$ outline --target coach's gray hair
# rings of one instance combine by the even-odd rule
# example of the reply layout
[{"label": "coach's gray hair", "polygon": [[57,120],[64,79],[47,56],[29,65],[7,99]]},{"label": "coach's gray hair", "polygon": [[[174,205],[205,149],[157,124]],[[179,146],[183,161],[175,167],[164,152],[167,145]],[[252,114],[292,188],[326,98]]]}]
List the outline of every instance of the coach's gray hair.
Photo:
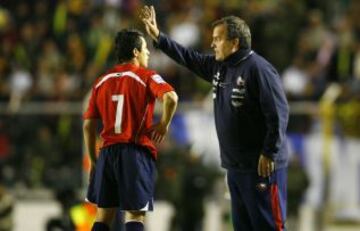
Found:
[{"label": "coach's gray hair", "polygon": [[234,39],[238,38],[240,43],[240,48],[251,48],[251,33],[249,27],[246,23],[245,21],[238,17],[234,16],[226,16],[212,23],[213,28],[221,24],[225,25],[227,29],[227,39]]}]

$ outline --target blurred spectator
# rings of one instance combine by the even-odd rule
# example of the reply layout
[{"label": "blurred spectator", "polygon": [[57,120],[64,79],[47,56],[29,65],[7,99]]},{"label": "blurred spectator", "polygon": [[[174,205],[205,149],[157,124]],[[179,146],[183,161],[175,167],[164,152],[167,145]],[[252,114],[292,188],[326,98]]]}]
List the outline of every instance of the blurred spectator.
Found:
[{"label": "blurred spectator", "polygon": [[282,76],[283,80],[284,88],[290,100],[306,100],[310,93],[311,83],[311,79],[308,73],[308,69],[309,65],[306,61],[302,56],[299,55],[294,58],[293,64],[286,69],[285,70]]},{"label": "blurred spectator", "polygon": [[168,21],[168,26],[170,29],[169,33],[170,37],[171,37],[186,47],[193,47],[197,45],[199,43],[200,39],[200,30],[199,30],[197,21],[195,16],[197,12],[190,12],[183,11],[176,14],[174,14]]},{"label": "blurred spectator", "polygon": [[22,67],[17,67],[14,72],[10,75],[9,84],[10,95],[9,108],[12,111],[17,111],[21,105],[21,104],[24,99],[24,98],[29,92],[33,84],[33,80],[31,75],[27,70],[20,68]]},{"label": "blurred spectator", "polygon": [[11,149],[9,136],[5,130],[5,127],[1,120],[0,122],[0,167],[2,170],[2,164],[7,161],[6,160],[10,158],[11,150],[9,149]]},{"label": "blurred spectator", "polygon": [[6,190],[2,184],[0,182],[0,231],[9,231],[13,230],[13,216],[14,204],[14,200],[10,193]]},{"label": "blurred spectator", "polygon": [[354,61],[353,63],[354,67],[354,71],[353,72],[355,80],[357,83],[357,88],[356,92],[360,92],[359,86],[360,78],[360,32],[357,36],[357,39],[354,47],[355,47]]},{"label": "blurred spectator", "polygon": [[325,40],[326,36],[328,32],[323,20],[323,15],[321,11],[317,9],[313,9],[315,10],[311,10],[308,14],[308,23],[304,33],[307,40],[307,44],[309,44],[309,50],[312,51],[318,51],[319,49],[323,44]]},{"label": "blurred spectator", "polygon": [[8,99],[8,93],[9,89],[8,78],[7,80],[9,73],[10,69],[9,64],[5,57],[0,56],[0,100],[1,102],[9,100]]},{"label": "blurred spectator", "polygon": [[4,9],[0,7],[0,32],[4,31],[6,28],[9,22],[9,13]]},{"label": "blurred spectator", "polygon": [[78,199],[74,190],[72,189],[66,188],[62,188],[64,189],[59,189],[58,191],[54,192],[54,194],[56,201],[60,204],[61,208],[61,214],[58,216],[49,218],[45,225],[46,227],[46,231],[66,231],[75,230],[75,225],[71,217],[70,212],[71,208],[76,205],[80,203],[79,199]]},{"label": "blurred spectator", "polygon": [[328,77],[330,81],[334,81],[338,82],[343,83],[350,81],[353,77],[354,69],[355,43],[354,36],[351,23],[348,17],[345,16],[339,20],[336,25],[337,39],[336,49],[332,57],[330,66],[329,67]]},{"label": "blurred spectator", "polygon": [[290,230],[294,231],[298,230],[299,224],[299,211],[301,207],[304,203],[304,196],[309,184],[309,180],[307,176],[303,167],[298,166],[296,162],[289,165],[288,174],[288,215],[289,217],[287,229]]},{"label": "blurred spectator", "polygon": [[[181,182],[182,182],[180,194],[180,200],[178,204],[175,204],[175,208],[177,208],[175,214],[175,220],[177,221],[181,231],[199,231],[203,230],[203,220],[205,212],[204,209],[206,196],[207,197],[211,195],[215,180],[215,179],[221,175],[216,171],[216,168],[212,168],[203,164],[201,159],[197,156],[192,153],[188,152],[183,154],[185,159],[184,165],[188,168],[183,172]],[[189,195],[191,195],[191,203],[188,203]]]},{"label": "blurred spectator", "polygon": [[[197,155],[191,152],[189,148],[173,148],[176,146],[170,141],[165,141],[161,148],[162,155],[157,162],[159,172],[157,182],[156,192],[158,200],[164,200],[168,201],[176,208],[174,216],[171,223],[171,230],[184,231],[198,231],[202,230],[202,223],[204,216],[204,200],[212,194],[215,181],[220,175],[218,168],[211,165],[205,165],[202,159]],[[189,199],[189,195],[191,195],[191,203],[186,203]]]}]

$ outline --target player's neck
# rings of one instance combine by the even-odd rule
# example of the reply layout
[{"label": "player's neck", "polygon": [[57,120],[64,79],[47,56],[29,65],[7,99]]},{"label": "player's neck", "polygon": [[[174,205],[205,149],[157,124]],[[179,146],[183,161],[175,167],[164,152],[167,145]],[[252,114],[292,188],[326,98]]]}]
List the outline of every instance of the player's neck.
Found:
[{"label": "player's neck", "polygon": [[140,64],[138,60],[134,58],[135,59],[128,60],[130,61],[122,62],[121,65],[123,65],[129,64],[139,67],[140,65]]}]

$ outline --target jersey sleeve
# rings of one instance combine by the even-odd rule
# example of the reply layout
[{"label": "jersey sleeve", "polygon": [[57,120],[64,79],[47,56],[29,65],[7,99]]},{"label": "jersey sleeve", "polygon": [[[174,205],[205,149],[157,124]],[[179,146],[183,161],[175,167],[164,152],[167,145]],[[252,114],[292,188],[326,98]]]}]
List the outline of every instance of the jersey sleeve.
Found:
[{"label": "jersey sleeve", "polygon": [[152,95],[156,98],[161,98],[165,92],[174,91],[173,87],[164,80],[159,74],[153,73],[150,76],[148,84],[149,84],[149,89]]},{"label": "jersey sleeve", "polygon": [[88,106],[86,109],[86,110],[83,115],[83,119],[93,119],[100,118],[100,115],[98,109],[96,105],[96,89],[95,86],[92,90],[91,94],[89,99]]}]

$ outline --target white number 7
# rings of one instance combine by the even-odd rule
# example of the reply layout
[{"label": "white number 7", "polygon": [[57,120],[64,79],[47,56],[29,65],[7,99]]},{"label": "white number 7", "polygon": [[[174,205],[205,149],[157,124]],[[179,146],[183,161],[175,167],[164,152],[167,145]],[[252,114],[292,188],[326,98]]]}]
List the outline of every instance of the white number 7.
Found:
[{"label": "white number 7", "polygon": [[112,101],[117,101],[116,116],[114,127],[115,127],[115,132],[116,134],[120,134],[121,132],[121,126],[123,110],[124,96],[125,95],[112,95]]}]

